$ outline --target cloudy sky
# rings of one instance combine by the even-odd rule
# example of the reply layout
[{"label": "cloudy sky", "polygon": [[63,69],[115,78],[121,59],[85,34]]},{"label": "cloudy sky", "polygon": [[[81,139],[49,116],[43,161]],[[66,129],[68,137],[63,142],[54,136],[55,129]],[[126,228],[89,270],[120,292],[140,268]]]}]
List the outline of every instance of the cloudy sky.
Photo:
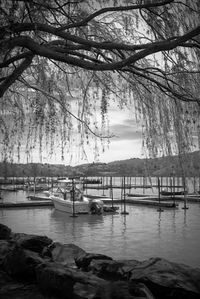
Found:
[{"label": "cloudy sky", "polygon": [[[130,108],[119,109],[116,104],[112,104],[108,109],[108,114],[110,133],[116,136],[115,137],[111,137],[109,145],[105,142],[104,151],[99,146],[98,153],[98,157],[95,155],[94,148],[91,143],[85,150],[87,157],[83,157],[76,144],[72,148],[70,152],[66,157],[64,164],[69,165],[75,165],[87,163],[98,162],[103,162],[107,163],[112,161],[121,160],[132,158],[142,158],[142,129],[141,125],[137,124],[133,112]],[[59,151],[57,151],[54,156],[50,157],[46,157],[43,162],[52,163],[64,163],[61,161]]]},{"label": "cloudy sky", "polygon": [[[65,151],[64,161],[61,156],[61,151],[58,143],[55,141],[56,148],[55,149],[53,155],[49,156],[43,147],[42,155],[39,155],[39,149],[36,147],[32,152],[30,159],[27,160],[27,157],[25,153],[25,146],[22,150],[19,162],[16,157],[16,162],[27,163],[27,162],[59,164],[71,165],[72,166],[81,164],[88,163],[98,162],[107,163],[112,161],[121,160],[132,158],[142,158],[142,126],[136,122],[134,115],[133,109],[125,107],[121,110],[117,105],[117,103],[113,102],[108,107],[108,117],[110,135],[115,135],[110,140],[109,145],[107,141],[104,143],[104,147],[102,147],[100,142],[97,143],[98,151],[98,156],[95,150],[94,139],[95,138],[91,139],[89,146],[85,146],[85,154],[84,156],[78,142],[72,143],[70,149]],[[100,118],[101,114],[99,106],[97,108],[97,114],[96,118]],[[80,140],[76,132],[73,137],[75,139]],[[73,113],[77,114],[76,108]]]},{"label": "cloudy sky", "polygon": [[109,111],[110,127],[110,132],[117,136],[112,138],[108,149],[98,157],[101,162],[108,162],[116,160],[128,159],[130,158],[141,157],[142,149],[141,150],[142,145],[141,138],[142,134],[141,127],[134,119],[134,117],[131,112],[128,108],[124,108],[124,110],[120,110],[116,108]]}]

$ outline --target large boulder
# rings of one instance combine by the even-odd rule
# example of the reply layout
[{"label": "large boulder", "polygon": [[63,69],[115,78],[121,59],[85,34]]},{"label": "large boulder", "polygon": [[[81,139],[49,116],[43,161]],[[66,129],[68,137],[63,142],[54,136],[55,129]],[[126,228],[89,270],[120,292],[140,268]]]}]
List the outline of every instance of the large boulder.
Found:
[{"label": "large boulder", "polygon": [[7,226],[0,223],[0,240],[2,240],[9,239],[11,235],[11,229],[7,227]]},{"label": "large boulder", "polygon": [[82,255],[85,255],[86,253],[84,250],[77,246],[73,244],[63,244],[58,242],[54,242],[47,248],[45,248],[45,250],[43,253],[44,257],[46,251],[50,257],[51,255],[52,261],[54,261],[60,263],[63,265],[67,265],[73,267],[77,266],[76,265],[74,260]]},{"label": "large boulder", "polygon": [[88,271],[88,267],[90,264],[92,260],[112,260],[112,258],[108,256],[102,254],[90,253],[86,253],[81,255],[80,255],[76,257],[75,258],[75,262],[78,268],[82,269],[83,270]]},{"label": "large boulder", "polygon": [[20,233],[15,233],[12,235],[12,239],[20,246],[26,249],[34,251],[41,254],[44,248],[52,243],[53,241],[49,238],[45,236],[36,235]]},{"label": "large boulder", "polygon": [[26,280],[35,280],[36,276],[35,272],[35,268],[40,264],[44,263],[44,261],[38,254],[38,253],[28,250],[26,250],[16,245],[6,256],[3,261],[3,268],[7,274],[8,274],[14,277]]},{"label": "large boulder", "polygon": [[155,298],[145,285],[141,284],[135,285],[133,289],[133,287],[129,282],[121,281],[113,281],[115,282],[110,282],[104,286],[98,289],[96,298],[94,299],[155,299]]},{"label": "large boulder", "polygon": [[[3,299],[45,299],[44,295],[42,295],[36,284],[28,284],[24,283],[14,280],[10,277],[4,272],[0,270],[0,298]],[[51,299],[55,298],[51,296]]]},{"label": "large boulder", "polygon": [[88,270],[99,277],[100,277],[107,280],[128,280],[134,267],[140,263],[140,262],[135,260],[123,261],[118,261],[107,259],[92,259],[88,267]]},{"label": "large boulder", "polygon": [[64,266],[58,263],[52,262],[48,262],[45,264],[41,265],[36,268],[37,281],[42,291],[48,295],[51,294],[56,295],[60,298],[70,299],[73,298],[85,298],[83,299],[90,298],[95,298],[98,289],[104,286],[107,282],[101,279],[90,273],[81,272],[80,270],[69,267]]},{"label": "large boulder", "polygon": [[165,299],[165,298],[184,299],[195,299],[200,298],[200,269],[195,269],[185,265],[181,264],[174,263],[164,259],[158,258],[152,258],[140,263],[134,267],[131,273],[130,281],[134,283],[135,282],[141,282],[145,284],[149,288],[156,298],[160,298]]},{"label": "large boulder", "polygon": [[6,240],[0,240],[0,267],[1,267],[4,260],[7,255],[8,254],[12,251],[15,245],[12,241]]}]

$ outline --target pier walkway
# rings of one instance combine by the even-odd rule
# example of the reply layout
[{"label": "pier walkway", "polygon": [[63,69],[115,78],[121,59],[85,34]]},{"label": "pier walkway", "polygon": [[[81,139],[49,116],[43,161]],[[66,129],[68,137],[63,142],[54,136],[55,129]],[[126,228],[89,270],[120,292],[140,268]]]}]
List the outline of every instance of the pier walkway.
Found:
[{"label": "pier walkway", "polygon": [[35,201],[19,202],[1,202],[0,205],[0,209],[5,208],[19,208],[34,207],[38,207],[53,206],[53,202],[49,200],[43,201],[37,201],[39,200]]}]

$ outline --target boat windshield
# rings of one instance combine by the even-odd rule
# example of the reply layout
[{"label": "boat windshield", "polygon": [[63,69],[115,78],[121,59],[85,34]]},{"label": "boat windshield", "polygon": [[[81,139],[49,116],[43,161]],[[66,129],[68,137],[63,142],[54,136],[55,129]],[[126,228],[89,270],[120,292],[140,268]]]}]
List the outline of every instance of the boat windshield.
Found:
[{"label": "boat windshield", "polygon": [[[67,180],[59,180],[58,183],[57,187],[58,187],[57,191],[62,193],[64,198],[65,199],[69,198],[69,199],[73,200],[73,190],[74,192],[74,200],[82,200],[83,196],[83,183],[79,180],[71,180],[65,179]],[[67,195],[68,193],[69,195],[69,196]]]}]

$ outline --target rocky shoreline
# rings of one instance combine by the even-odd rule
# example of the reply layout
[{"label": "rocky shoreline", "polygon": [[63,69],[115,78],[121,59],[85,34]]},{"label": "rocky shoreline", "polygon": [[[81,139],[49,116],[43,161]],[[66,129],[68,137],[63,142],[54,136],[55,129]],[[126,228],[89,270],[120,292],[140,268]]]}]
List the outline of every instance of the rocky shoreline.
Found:
[{"label": "rocky shoreline", "polygon": [[61,244],[52,240],[45,236],[31,235],[20,233],[14,233],[6,226],[0,223],[0,299],[42,299],[46,298],[81,299],[122,299],[127,298],[166,299],[170,298],[177,299],[195,299],[200,298],[200,269],[196,268],[192,268],[183,264],[173,263],[167,260],[159,258],[152,258],[144,261],[128,260],[113,260],[111,257],[99,254],[85,252],[84,250],[73,244]]}]

